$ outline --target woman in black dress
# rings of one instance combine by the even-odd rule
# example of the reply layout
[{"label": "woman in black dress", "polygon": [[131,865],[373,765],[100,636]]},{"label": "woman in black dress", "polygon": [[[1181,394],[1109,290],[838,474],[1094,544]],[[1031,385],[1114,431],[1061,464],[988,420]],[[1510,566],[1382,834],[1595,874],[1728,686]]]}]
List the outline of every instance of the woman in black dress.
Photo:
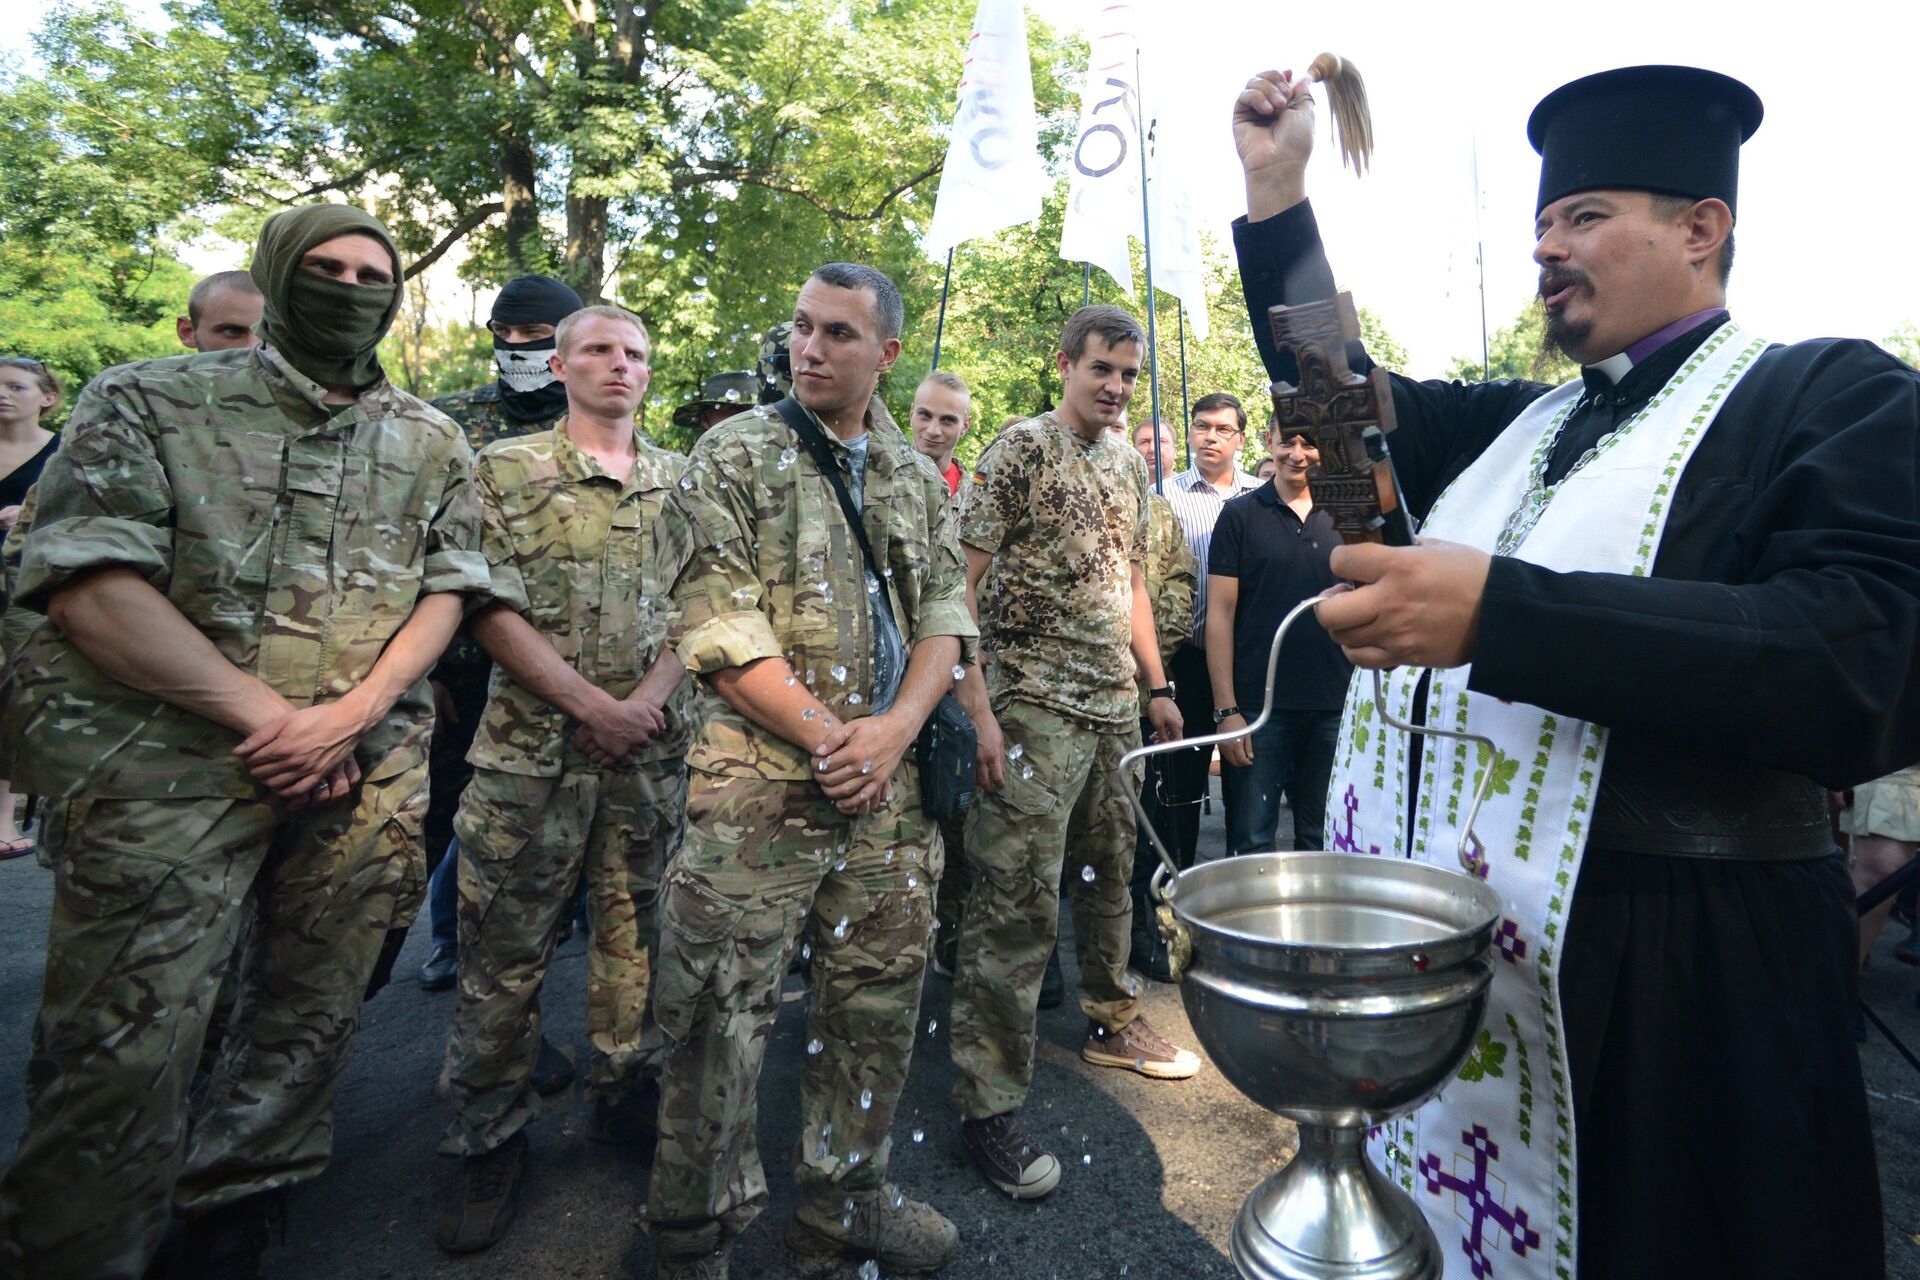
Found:
[{"label": "woman in black dress", "polygon": [[[8,536],[19,519],[29,491],[57,446],[58,436],[40,424],[59,404],[62,390],[57,376],[40,361],[18,356],[0,357],[0,537]],[[0,779],[0,860],[17,858],[33,851],[34,842],[22,834],[15,822],[14,799],[9,782]],[[10,659],[13,649],[38,620],[36,616],[11,609],[0,620],[0,659]]]}]

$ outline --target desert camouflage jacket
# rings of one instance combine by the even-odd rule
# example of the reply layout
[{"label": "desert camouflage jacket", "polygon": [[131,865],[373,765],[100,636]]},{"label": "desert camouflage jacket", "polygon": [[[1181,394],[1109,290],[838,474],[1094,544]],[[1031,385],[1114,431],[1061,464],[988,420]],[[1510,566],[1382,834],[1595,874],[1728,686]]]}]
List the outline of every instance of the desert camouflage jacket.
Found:
[{"label": "desert camouflage jacket", "polygon": [[[383,381],[346,406],[327,406],[321,388],[265,347],[160,359],[108,369],[87,385],[37,486],[38,510],[21,552],[19,603],[41,612],[57,587],[93,569],[121,565],[144,576],[237,667],[257,676],[296,706],[331,700],[358,686],[423,594],[484,591],[487,581],[468,445],[449,419]],[[0,721],[17,785],[45,796],[80,791],[102,798],[257,796],[261,791],[234,754],[235,732],[106,678],[53,627],[42,625],[24,645],[0,694]],[[356,753],[370,781],[392,776],[424,759],[433,705],[422,680],[360,744]]]},{"label": "desert camouflage jacket", "polygon": [[[759,407],[713,427],[700,438],[674,496],[670,520],[685,543],[685,567],[674,590],[676,650],[691,672],[705,674],[769,657],[783,657],[835,715],[850,719],[869,714],[873,679],[873,626],[862,556],[831,486],[773,407]],[[928,636],[958,636],[964,661],[971,661],[977,632],[966,603],[964,571],[945,483],[928,460],[915,453],[877,396],[868,407],[869,447],[864,480],[863,523],[908,648]],[[688,764],[710,773],[789,781],[810,777],[805,750],[766,732],[712,696]],[[845,472],[846,448],[826,433]]]},{"label": "desert camouflage jacket", "polygon": [[[474,468],[483,512],[483,548],[491,575],[490,597],[526,618],[587,681],[617,697],[626,697],[667,647],[671,587],[678,563],[669,563],[659,539],[662,511],[688,460],[649,443],[635,431],[636,465],[625,483],[605,473],[566,433],[564,420],[553,429],[496,443],[481,452]],[[578,724],[519,684],[496,664],[484,714],[467,760],[476,766],[531,776],[556,776],[566,769],[594,767],[569,742]],[[667,704],[667,731],[628,757],[626,765],[681,757],[691,740],[690,689],[685,680]]]},{"label": "desert camouflage jacket", "polygon": [[[1156,636],[1163,665],[1180,645],[1192,636],[1193,610],[1197,581],[1197,563],[1175,512],[1166,498],[1149,490],[1148,544],[1143,574],[1155,624]],[[1144,715],[1148,690],[1143,679],[1139,684],[1139,710]]]},{"label": "desert camouflage jacket", "polygon": [[993,556],[990,588],[980,600],[983,642],[993,653],[986,675],[994,698],[1021,698],[1082,722],[1104,725],[1129,724],[1136,714],[1135,665],[1131,652],[1131,568],[1146,565],[1148,476],[1140,456],[1111,431],[1085,440],[1053,412],[1009,427],[982,452],[960,523],[961,541]]}]

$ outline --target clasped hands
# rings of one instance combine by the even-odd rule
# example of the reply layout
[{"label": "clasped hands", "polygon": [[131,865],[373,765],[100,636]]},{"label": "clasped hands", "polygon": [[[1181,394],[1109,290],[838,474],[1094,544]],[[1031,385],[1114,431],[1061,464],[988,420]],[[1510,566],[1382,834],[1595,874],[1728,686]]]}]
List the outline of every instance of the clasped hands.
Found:
[{"label": "clasped hands", "polygon": [[666,728],[665,706],[636,691],[624,699],[600,692],[591,713],[583,717],[572,741],[594,764],[603,766],[621,762],[635,750],[649,746]]},{"label": "clasped hands", "polygon": [[368,714],[360,699],[351,693],[337,700],[297,709],[274,695],[280,706],[268,712],[270,716],[234,749],[254,778],[293,808],[299,809],[339,799],[361,780],[361,771],[351,752],[359,740],[378,720]]},{"label": "clasped hands", "polygon": [[815,779],[839,812],[850,816],[870,813],[885,806],[892,796],[891,780],[918,730],[895,711],[891,710],[848,721],[830,721],[825,738],[814,748],[812,760]]}]

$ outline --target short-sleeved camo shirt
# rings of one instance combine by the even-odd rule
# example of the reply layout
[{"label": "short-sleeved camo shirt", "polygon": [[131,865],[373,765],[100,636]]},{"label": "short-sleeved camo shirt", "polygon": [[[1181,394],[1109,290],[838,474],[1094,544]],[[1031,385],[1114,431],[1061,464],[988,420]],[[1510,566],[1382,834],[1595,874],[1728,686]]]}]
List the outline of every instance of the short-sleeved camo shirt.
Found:
[{"label": "short-sleeved camo shirt", "polygon": [[[759,407],[710,428],[694,447],[688,472],[675,491],[670,521],[684,542],[686,566],[674,588],[676,650],[691,672],[702,674],[782,656],[835,715],[849,720],[871,713],[874,623],[865,593],[864,560],[831,486],[773,407]],[[879,584],[889,591],[906,646],[932,636],[955,635],[970,662],[977,632],[966,604],[964,573],[945,482],[926,459],[915,453],[877,396],[868,410],[869,446],[861,511],[868,539],[881,563]],[[763,730],[712,697],[688,764],[708,773],[798,781],[810,777],[807,752]],[[846,447],[825,432],[844,472]]]},{"label": "short-sleeved camo shirt", "polygon": [[[40,612],[59,586],[91,570],[120,565],[144,575],[233,665],[258,677],[297,707],[329,701],[357,686],[425,593],[484,591],[487,581],[468,445],[449,419],[383,381],[345,407],[326,406],[323,390],[266,347],[160,359],[108,369],[86,386],[38,487],[38,510],[23,549],[18,598]],[[174,705],[131,690],[99,673],[53,626],[41,626],[12,665],[0,712],[20,787],[51,796],[82,789],[99,798],[256,797],[261,791],[233,752],[239,735]],[[433,708],[423,680],[361,742],[356,753],[370,780],[391,776],[424,759]]]},{"label": "short-sleeved camo shirt", "polygon": [[1136,714],[1131,632],[1131,569],[1146,562],[1148,480],[1140,455],[1110,431],[1087,441],[1053,412],[1010,426],[982,452],[975,469],[975,485],[960,519],[961,541],[993,556],[991,590],[981,602],[982,642],[993,654],[986,673],[994,698],[1018,697],[1083,722],[1101,725],[1128,724]]},{"label": "short-sleeved camo shirt", "polygon": [[[478,456],[475,472],[483,513],[483,547],[491,575],[490,597],[523,616],[584,679],[616,697],[626,697],[666,648],[671,614],[670,588],[679,565],[669,562],[659,536],[661,515],[688,460],[635,436],[636,468],[624,482],[608,474],[567,435],[564,421],[553,429],[492,444]],[[479,767],[532,776],[558,776],[565,769],[595,767],[570,742],[578,724],[495,667],[488,702],[467,760]],[[690,692],[685,680],[667,704],[667,729],[654,742],[628,756],[625,766],[680,757],[691,741]]]}]

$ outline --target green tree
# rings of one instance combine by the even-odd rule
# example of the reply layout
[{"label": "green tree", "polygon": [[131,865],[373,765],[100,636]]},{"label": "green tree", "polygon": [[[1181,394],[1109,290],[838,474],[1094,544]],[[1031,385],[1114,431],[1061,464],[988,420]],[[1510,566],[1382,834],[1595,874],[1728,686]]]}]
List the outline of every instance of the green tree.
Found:
[{"label": "green tree", "polygon": [[1920,326],[1909,320],[1896,329],[1887,338],[1884,345],[1888,350],[1909,364],[1920,367]]},{"label": "green tree", "polygon": [[1462,381],[1513,379],[1560,383],[1578,376],[1578,366],[1563,354],[1548,348],[1545,342],[1545,310],[1536,298],[1511,324],[1499,329],[1488,341],[1488,359],[1485,370],[1478,355],[1467,355],[1456,358],[1448,367],[1444,376]]}]

